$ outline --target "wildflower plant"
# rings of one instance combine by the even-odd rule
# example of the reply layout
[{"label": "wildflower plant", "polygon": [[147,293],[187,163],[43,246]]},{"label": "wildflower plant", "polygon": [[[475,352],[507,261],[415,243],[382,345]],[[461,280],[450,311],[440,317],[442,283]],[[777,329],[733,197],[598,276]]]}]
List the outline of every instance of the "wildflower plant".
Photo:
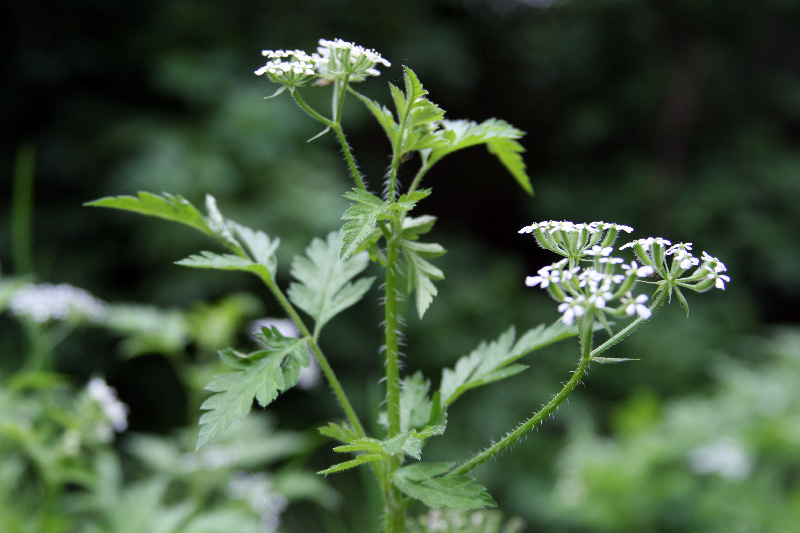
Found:
[{"label": "wildflower plant", "polygon": [[[215,376],[206,387],[212,394],[202,405],[198,450],[217,438],[249,413],[254,398],[263,407],[296,384],[313,356],[339,403],[346,421],[328,423],[319,433],[339,443],[333,449],[346,458],[319,473],[326,475],[357,467],[371,468],[383,496],[385,532],[397,532],[416,527],[405,513],[415,500],[431,508],[473,510],[496,505],[486,490],[468,475],[474,468],[501,453],[553,413],[585,375],[590,364],[623,361],[600,355],[641,325],[674,294],[688,310],[682,290],[704,291],[728,283],[724,263],[704,253],[696,259],[690,244],[674,245],[663,239],[641,239],[614,249],[618,236],[634,231],[628,226],[603,222],[579,223],[551,220],[530,225],[519,231],[533,236],[540,246],[563,257],[524,280],[527,286],[544,290],[556,301],[561,317],[552,324],[535,326],[518,337],[513,326],[491,342],[484,342],[443,371],[437,388],[421,372],[400,375],[400,347],[403,325],[400,301],[413,297],[417,315],[422,319],[438,293],[436,283],[445,277],[435,260],[446,252],[444,247],[427,239],[437,219],[418,210],[433,189],[421,187],[424,178],[439,160],[462,149],[483,144],[528,195],[533,193],[518,140],[525,134],[505,121],[493,118],[480,122],[447,119],[443,110],[431,100],[414,71],[403,66],[403,89],[389,83],[390,107],[360,94],[353,85],[380,74],[379,68],[391,66],[379,53],[345,41],[321,39],[316,52],[275,50],[262,52],[268,62],[254,73],[280,86],[272,96],[287,92],[304,112],[325,127],[315,139],[332,130],[340,146],[354,187],[343,194],[350,202],[341,230],[311,241],[305,254],[294,258],[290,272],[294,280],[285,290],[276,283],[278,238],[225,218],[211,195],[206,197],[205,214],[183,197],[166,193],[102,198],[88,205],[126,210],[177,222],[203,232],[226,252],[204,251],[177,262],[185,267],[253,273],[264,283],[298,333],[287,335],[272,325],[254,333],[256,348],[247,354],[228,348],[218,353],[229,371]],[[491,446],[472,457],[451,462],[426,462],[421,459],[426,441],[446,433],[448,408],[468,391],[515,375],[528,368],[517,361],[539,348],[577,336],[581,347],[577,369],[550,402]],[[384,358],[385,411],[379,416],[385,431],[371,436],[349,399],[322,347],[323,330],[332,318],[357,303],[376,285],[376,277],[363,275],[371,262],[380,270],[383,344],[378,350]],[[381,193],[376,193],[359,168],[341,124],[343,107],[348,95],[367,108],[386,134],[391,153]],[[330,90],[332,103],[328,114],[311,107],[300,93],[309,90]],[[408,183],[400,183],[400,167],[415,166]],[[595,330],[605,330],[609,339],[595,347]]]}]

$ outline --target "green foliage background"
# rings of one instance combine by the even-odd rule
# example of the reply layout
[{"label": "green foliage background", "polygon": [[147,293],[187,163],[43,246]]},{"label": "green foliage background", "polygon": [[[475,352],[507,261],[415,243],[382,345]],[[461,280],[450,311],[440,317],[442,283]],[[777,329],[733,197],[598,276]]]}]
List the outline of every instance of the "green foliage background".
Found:
[{"label": "green foliage background", "polygon": [[[576,519],[556,486],[577,446],[586,446],[584,456],[595,455],[601,435],[625,447],[626,432],[663,431],[664,416],[688,393],[706,406],[709,420],[735,409],[736,402],[714,402],[716,395],[733,394],[719,365],[732,365],[754,376],[798,352],[797,342],[774,350],[773,328],[800,320],[800,86],[800,2],[654,1],[412,0],[397,2],[152,1],[34,0],[1,7],[14,30],[3,34],[2,173],[11,177],[15,152],[26,142],[36,147],[34,233],[36,273],[41,280],[73,283],[105,299],[187,307],[237,291],[261,289],[245,276],[221,276],[177,267],[172,263],[196,251],[201,237],[163,222],[80,207],[85,200],[146,190],[179,194],[200,205],[206,192],[214,195],[226,215],[281,238],[279,279],[288,280],[289,260],[312,240],[339,226],[349,182],[335,143],[328,136],[306,144],[319,128],[287,99],[261,100],[275,89],[251,72],[263,64],[260,49],[315,48],[317,39],[339,37],[378,50],[393,66],[362,86],[369,97],[386,102],[386,80],[400,84],[403,64],[411,66],[450,119],[502,117],[529,134],[521,140],[537,197],[527,198],[483,150],[468,151],[440,164],[425,183],[434,189],[425,211],[439,217],[436,239],[450,251],[438,261],[447,276],[423,323],[409,306],[406,368],[438,380],[438,369],[515,323],[519,330],[557,318],[551,301],[523,286],[524,277],[552,259],[516,230],[536,219],[609,220],[635,226],[638,236],[659,235],[675,241],[689,241],[726,261],[732,280],[727,291],[691,299],[690,321],[675,305],[612,354],[642,359],[634,364],[597,367],[556,418],[504,458],[476,472],[506,512],[523,516],[533,531],[690,531],[712,526],[691,508],[698,484],[719,484],[721,492],[756,493],[756,480],[778,492],[758,505],[777,505],[796,517],[800,491],[795,477],[772,479],[761,471],[740,482],[691,474],[685,459],[677,456],[652,469],[664,456],[633,447],[646,467],[635,477],[618,468],[596,469],[585,486],[582,507],[606,513],[588,524]],[[578,354],[564,343],[539,354],[528,372],[465,400],[452,414],[447,439],[430,445],[430,458],[466,457],[547,401]],[[151,357],[129,362],[115,356],[114,338],[88,334],[65,346],[59,369],[82,378],[101,369],[132,408],[132,430],[165,432],[183,424],[186,397],[168,366]],[[332,321],[326,347],[341,378],[357,395],[362,413],[379,393],[377,293],[366,303]],[[347,103],[345,128],[373,191],[381,189],[388,144],[367,112],[353,100]],[[746,429],[749,419],[731,421],[729,432],[750,447],[759,468],[774,445],[786,450],[783,466],[796,474],[800,409],[795,400],[780,407],[794,433],[784,438]],[[325,388],[307,394],[289,393],[270,408],[287,428],[300,429],[338,415]],[[4,273],[12,272],[8,200],[0,205],[0,251]],[[602,487],[613,485],[629,506],[612,513]],[[0,343],[6,353],[17,349],[20,338],[4,321]],[[793,397],[800,381],[796,366],[781,376]],[[730,506],[704,500],[720,516],[735,516],[737,498]],[[337,486],[346,496],[361,497],[346,473]],[[752,515],[763,531],[781,531],[779,522],[760,522],[758,509]],[[636,399],[647,398],[650,414],[637,414]],[[0,181],[3,199],[11,198],[11,178]],[[311,465],[323,467],[332,459],[320,451]],[[698,446],[719,436],[697,431]],[[264,315],[279,310],[273,301],[264,302]],[[679,488],[663,488],[674,477]]]}]

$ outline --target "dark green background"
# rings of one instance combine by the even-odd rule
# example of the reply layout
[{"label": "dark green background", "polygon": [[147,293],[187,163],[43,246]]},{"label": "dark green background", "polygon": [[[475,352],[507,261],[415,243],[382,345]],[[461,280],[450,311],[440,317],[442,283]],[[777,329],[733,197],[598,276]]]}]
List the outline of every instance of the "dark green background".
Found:
[{"label": "dark green background", "polygon": [[[311,240],[339,227],[349,182],[332,135],[306,143],[320,128],[284,97],[263,101],[275,88],[251,73],[263,64],[261,49],[294,48],[313,50],[317,39],[339,37],[378,50],[393,66],[361,87],[370,96],[388,103],[387,81],[401,84],[401,65],[411,66],[449,118],[502,118],[529,133],[522,141],[536,196],[527,197],[489,154],[479,148],[450,157],[425,178],[435,192],[419,209],[440,218],[432,237],[450,251],[439,262],[447,277],[424,323],[409,312],[405,368],[422,370],[437,383],[438,369],[514,323],[520,331],[557,317],[552,301],[523,285],[524,277],[553,259],[516,231],[535,220],[612,221],[635,226],[637,238],[653,235],[690,243],[726,261],[732,281],[726,291],[690,297],[691,320],[675,305],[660,313],[655,323],[620,346],[614,355],[643,361],[618,367],[597,367],[557,417],[491,466],[476,472],[507,512],[521,514],[534,529],[569,527],[546,513],[538,495],[549,488],[552,464],[573,417],[590,416],[602,431],[609,431],[608,413],[637,390],[666,402],[694,390],[713,390],[713,362],[722,354],[747,359],[741,340],[800,319],[800,11],[799,1],[573,1],[453,0],[388,2],[342,1],[25,1],[2,7],[10,31],[3,32],[2,197],[10,200],[14,153],[27,142],[36,147],[35,262],[39,280],[73,283],[104,299],[187,306],[237,290],[264,291],[247,277],[185,270],[171,264],[207,244],[183,228],[122,213],[84,208],[81,203],[100,197],[146,190],[181,194],[198,204],[210,192],[226,215],[282,238],[280,275],[287,280],[289,260]],[[530,360],[533,369],[505,384],[476,393],[452,412],[448,437],[430,447],[431,458],[452,452],[465,457],[545,403],[574,363],[576,348],[565,343]],[[62,365],[79,376],[101,367],[132,406],[132,430],[165,430],[184,418],[164,410],[137,417],[136,403],[181,406],[182,396],[167,375],[156,400],[143,398],[136,384],[163,370],[157,361],[123,362],[113,356],[113,339],[87,336]],[[338,372],[360,401],[377,393],[380,368],[376,292],[369,301],[331,324],[324,342]],[[345,128],[370,186],[379,191],[389,146],[378,127],[355,101],[349,100]],[[299,428],[338,415],[324,387],[313,396],[290,393],[273,407],[286,425]],[[0,255],[4,273],[13,273],[7,200],[0,207]],[[326,105],[324,89],[309,88],[304,93],[313,104]],[[278,306],[266,299],[266,314],[278,313]]]}]

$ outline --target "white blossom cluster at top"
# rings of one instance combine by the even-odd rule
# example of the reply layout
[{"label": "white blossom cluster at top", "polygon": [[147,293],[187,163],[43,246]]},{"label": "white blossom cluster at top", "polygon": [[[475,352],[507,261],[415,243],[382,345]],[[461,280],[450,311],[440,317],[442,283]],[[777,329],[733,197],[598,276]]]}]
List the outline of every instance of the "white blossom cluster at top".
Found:
[{"label": "white blossom cluster at top", "polygon": [[256,75],[268,75],[273,81],[294,87],[299,86],[316,77],[333,78],[348,76],[349,81],[361,81],[367,76],[377,76],[381,73],[375,68],[379,64],[388,67],[392,65],[376,51],[339,39],[330,40],[320,39],[317,52],[309,54],[302,50],[263,50],[261,54],[271,60],[255,71]]}]

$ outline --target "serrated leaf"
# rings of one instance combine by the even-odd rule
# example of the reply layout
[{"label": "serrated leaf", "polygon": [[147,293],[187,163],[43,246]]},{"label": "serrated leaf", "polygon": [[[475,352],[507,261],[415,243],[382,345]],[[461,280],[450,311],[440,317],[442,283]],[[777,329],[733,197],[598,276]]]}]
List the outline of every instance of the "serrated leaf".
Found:
[{"label": "serrated leaf", "polygon": [[383,459],[383,456],[379,454],[364,454],[358,456],[352,460],[340,463],[337,464],[327,469],[317,472],[317,474],[326,475],[342,471],[348,469],[370,462]]},{"label": "serrated leaf", "polygon": [[129,196],[106,197],[83,204],[89,206],[110,208],[134,212],[180,223],[187,225],[209,236],[215,236],[202,214],[187,200],[181,196],[164,193],[160,196],[147,192],[139,192],[137,197]]},{"label": "serrated leaf", "polygon": [[528,368],[524,365],[511,365],[518,359],[533,351],[563,339],[577,335],[577,328],[558,322],[546,328],[543,324],[528,331],[514,343],[515,331],[513,326],[500,335],[497,339],[489,343],[483,342],[469,354],[460,358],[453,369],[445,368],[443,372],[440,389],[442,399],[445,405],[449,405],[467,390],[512,376]]},{"label": "serrated leaf", "polygon": [[339,261],[339,254],[341,247],[341,239],[338,233],[329,233],[326,241],[315,238],[306,249],[306,256],[296,256],[291,266],[291,275],[300,282],[291,283],[288,293],[290,300],[298,307],[315,319],[315,336],[329,320],[342,311],[358,302],[371,287],[375,277],[363,278],[350,282],[367,267],[369,260],[366,253],[352,255],[344,261]]},{"label": "serrated leaf", "polygon": [[[384,130],[394,150],[399,136],[399,127],[395,121],[391,111],[386,107],[376,102],[357,92],[352,91],[357,97],[367,108],[377,120]],[[390,84],[393,89],[397,88]]]},{"label": "serrated leaf", "polygon": [[273,279],[274,272],[270,270],[268,266],[242,257],[231,254],[219,254],[207,251],[203,251],[198,255],[193,255],[175,263],[180,265],[195,268],[202,268],[220,270],[228,270],[250,272],[260,277],[267,279]]},{"label": "serrated leaf", "polygon": [[423,374],[419,370],[416,373],[409,377],[404,378],[401,383],[400,400],[400,431],[403,432],[424,427],[428,422],[431,415],[432,405],[431,401],[428,397],[428,393],[430,388],[430,381],[424,378]]},{"label": "serrated leaf", "polygon": [[205,388],[214,393],[201,406],[202,410],[207,411],[200,419],[201,427],[196,449],[211,441],[237,421],[242,419],[250,410],[254,399],[263,407],[269,405],[279,394],[296,384],[300,373],[294,370],[297,365],[308,366],[308,356],[306,343],[301,339],[294,339],[279,350],[263,350],[252,353],[246,356],[230,351],[221,354],[223,361],[227,363],[235,362],[235,371],[216,375]]},{"label": "serrated leaf", "polygon": [[319,433],[330,438],[346,443],[349,443],[359,438],[358,434],[350,426],[345,423],[337,424],[329,421],[328,425],[318,428]]},{"label": "serrated leaf", "polygon": [[436,244],[427,244],[403,239],[401,244],[406,260],[409,291],[414,293],[416,306],[419,317],[422,318],[425,312],[438,292],[432,281],[445,279],[442,271],[427,261],[424,257],[435,257],[446,252],[443,248]]},{"label": "serrated leaf", "polygon": [[533,195],[533,189],[526,171],[526,166],[521,155],[525,150],[519,142],[509,139],[496,139],[487,143],[487,148],[490,153],[496,156],[518,183],[528,194]]},{"label": "serrated leaf", "polygon": [[399,197],[396,203],[392,205],[392,208],[402,211],[407,212],[413,209],[417,202],[431,195],[432,189],[428,188],[429,189],[421,189],[408,194],[404,194]]},{"label": "serrated leaf", "polygon": [[424,215],[417,217],[406,217],[403,223],[402,235],[404,239],[411,240],[417,240],[419,236],[430,232],[436,221],[436,217],[428,215]]},{"label": "serrated leaf", "polygon": [[489,152],[496,156],[518,182],[526,192],[533,195],[533,190],[525,170],[525,165],[520,153],[524,152],[524,148],[516,141],[525,133],[504,121],[492,118],[480,123],[464,120],[442,120],[437,134],[448,142],[440,146],[435,147],[426,153],[427,166],[431,166],[443,157],[458,150],[485,143]]},{"label": "serrated leaf", "polygon": [[265,233],[259,230],[255,230],[232,221],[227,221],[227,225],[231,228],[233,235],[237,241],[244,245],[244,249],[253,260],[267,267],[267,268],[274,277],[277,266],[277,260],[275,253],[280,243],[278,238],[272,239]]},{"label": "serrated leaf", "polygon": [[342,218],[347,221],[342,228],[342,250],[340,254],[340,260],[344,260],[351,256],[372,233],[378,219],[389,207],[389,203],[361,189],[354,189],[343,196],[355,202],[344,214]]},{"label": "serrated leaf", "polygon": [[495,506],[495,503],[484,487],[478,484],[470,477],[464,475],[437,477],[445,473],[452,467],[454,463],[416,463],[397,469],[392,478],[392,482],[400,491],[432,508],[439,508],[443,507],[468,510]]}]

